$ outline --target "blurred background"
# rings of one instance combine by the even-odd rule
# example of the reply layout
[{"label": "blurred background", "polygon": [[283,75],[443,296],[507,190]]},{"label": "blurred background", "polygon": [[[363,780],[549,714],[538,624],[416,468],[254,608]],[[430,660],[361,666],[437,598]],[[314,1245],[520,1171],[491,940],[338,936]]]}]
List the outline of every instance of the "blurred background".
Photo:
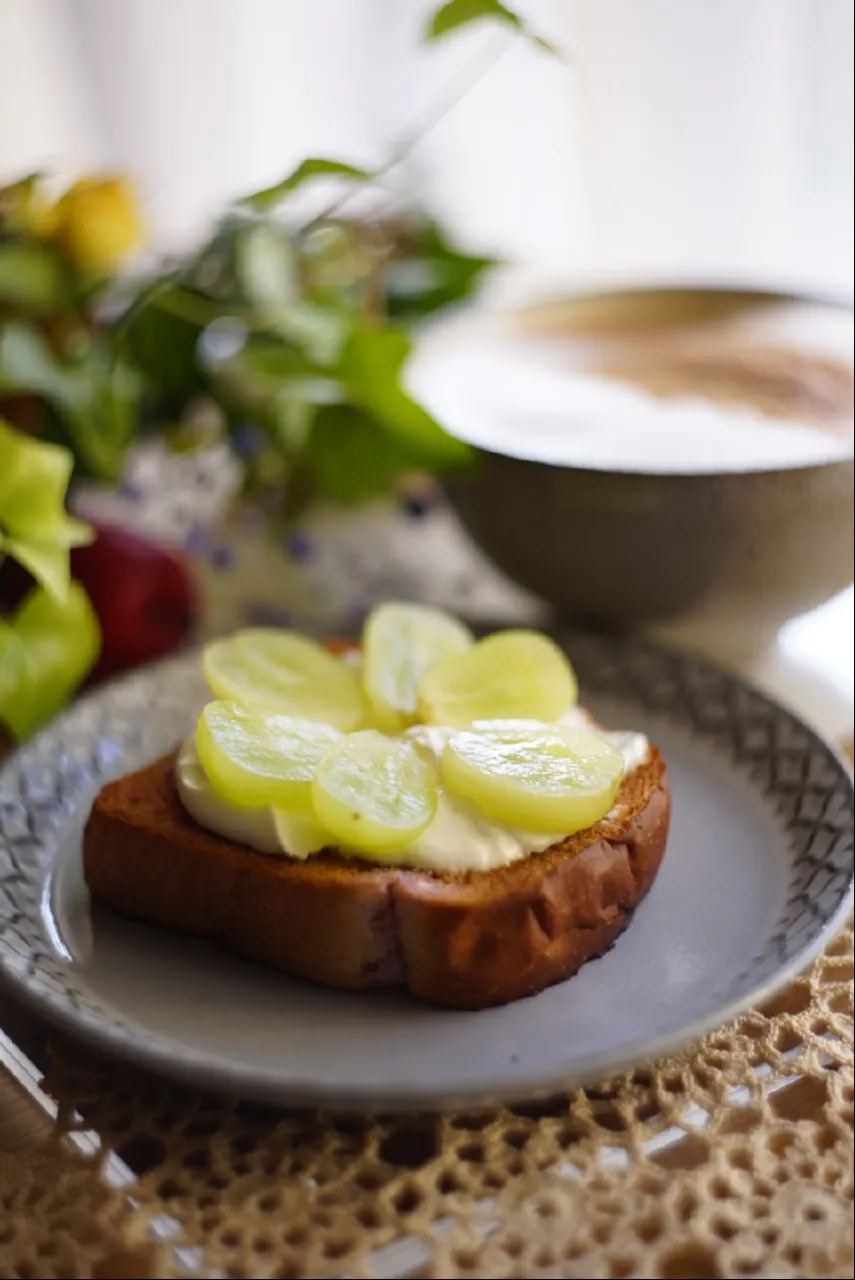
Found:
[{"label": "blurred background", "polygon": [[432,48],[418,42],[430,4],[417,0],[113,0],[2,0],[0,172],[10,175],[43,166],[69,178],[90,170],[119,169],[135,175],[155,245],[168,249],[190,243],[230,199],[281,178],[306,155],[334,155],[371,166],[450,79],[480,80],[410,157],[405,180],[466,245],[543,273],[759,275],[852,290],[853,8],[842,0],[530,0],[516,7],[567,56],[565,62],[484,23]]},{"label": "blurred background", "polygon": [[[479,618],[538,621],[556,610],[578,622],[636,627],[735,663],[832,732],[852,721],[853,7],[850,0],[529,0],[513,5],[374,0],[0,0],[0,403],[9,475],[31,477],[25,499],[0,485],[0,530],[8,553],[0,583],[7,639],[34,626],[15,678],[27,710],[0,684],[0,717],[17,737],[59,707],[98,661],[98,674],[124,670],[193,637],[256,621],[347,629],[379,598],[420,597]],[[70,666],[55,636],[73,633],[65,614],[69,548],[72,573],[97,615]],[[59,508],[69,479],[69,510],[95,527],[95,545],[32,498],[49,491]],[[36,624],[14,613],[33,581],[54,603]],[[377,185],[341,167],[383,174]]]}]

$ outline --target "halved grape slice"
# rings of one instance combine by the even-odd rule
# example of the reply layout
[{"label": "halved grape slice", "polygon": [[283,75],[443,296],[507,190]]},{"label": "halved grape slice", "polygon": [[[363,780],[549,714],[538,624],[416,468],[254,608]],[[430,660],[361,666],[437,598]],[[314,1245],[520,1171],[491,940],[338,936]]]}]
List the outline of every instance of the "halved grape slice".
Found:
[{"label": "halved grape slice", "polygon": [[202,654],[203,674],[213,693],[218,697],[275,712],[330,724],[344,731],[355,729],[364,723],[367,705],[358,673],[314,641],[291,631],[260,628],[244,630],[207,645]]},{"label": "halved grape slice", "polygon": [[371,613],[365,626],[363,638],[363,676],[365,688],[378,727],[388,732],[397,732],[418,720],[419,689],[424,675],[439,662],[469,648],[473,642],[473,635],[462,623],[438,609],[414,604],[390,603],[380,606]]},{"label": "halved grape slice", "polygon": [[461,728],[481,719],[528,718],[546,722],[557,721],[576,700],[578,692],[576,677],[563,651],[543,634],[526,630],[508,630],[491,635],[465,651],[434,666],[423,678],[420,693],[420,705],[423,717],[427,722]]},{"label": "halved grape slice", "polygon": [[274,806],[272,810],[275,827],[284,852],[297,859],[304,860],[323,849],[335,846],[337,842],[335,837],[315,820],[313,815],[291,809]]},{"label": "halved grape slice", "polygon": [[476,722],[470,730],[457,733],[447,745],[440,761],[441,778],[449,790],[472,802],[492,818],[508,826],[538,833],[569,835],[594,825],[609,811],[620,785],[624,767],[621,751],[589,730],[529,721],[509,720]]},{"label": "halved grape slice", "polygon": [[340,733],[331,726],[316,721],[275,714],[264,714],[256,709],[218,700],[207,705],[199,718],[196,739],[200,762],[214,789],[225,799],[242,806],[280,805],[287,808],[311,812],[311,785],[318,763],[327,751],[341,739]]},{"label": "halved grape slice", "polygon": [[337,837],[342,846],[379,861],[408,847],[432,821],[437,806],[437,777],[435,767],[408,742],[387,737],[373,729],[348,735],[331,749],[319,764],[312,786],[312,796],[317,820]]}]

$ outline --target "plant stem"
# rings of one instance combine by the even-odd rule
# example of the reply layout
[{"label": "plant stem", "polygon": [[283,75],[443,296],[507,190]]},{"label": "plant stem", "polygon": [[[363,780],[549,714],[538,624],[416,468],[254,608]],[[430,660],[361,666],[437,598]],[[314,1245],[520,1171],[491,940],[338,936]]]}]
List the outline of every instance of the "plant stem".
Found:
[{"label": "plant stem", "polygon": [[461,73],[451,78],[437,97],[420,116],[416,117],[393,148],[386,162],[363,183],[352,186],[318,214],[310,220],[305,229],[309,230],[338,213],[342,208],[362,186],[379,181],[405,159],[410,153],[458,104],[480,81],[508,50],[514,41],[516,33],[503,32],[494,40],[489,42],[479,52],[479,56],[466,64]]},{"label": "plant stem", "polygon": [[380,172],[384,172],[402,161],[416,145],[442,121],[504,55],[515,41],[515,33],[502,32],[479,51],[479,56],[466,65],[460,74],[449,80],[444,89],[422,114],[413,121],[393,150],[389,161]]}]

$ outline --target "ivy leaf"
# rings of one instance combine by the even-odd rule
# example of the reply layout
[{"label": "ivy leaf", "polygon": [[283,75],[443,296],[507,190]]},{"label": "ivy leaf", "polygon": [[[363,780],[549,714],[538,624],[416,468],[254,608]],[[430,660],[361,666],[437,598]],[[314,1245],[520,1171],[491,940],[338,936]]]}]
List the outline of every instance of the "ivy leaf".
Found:
[{"label": "ivy leaf", "polygon": [[0,719],[17,739],[23,739],[57,713],[73,695],[96,661],[100,647],[100,628],[93,608],[80,583],[71,583],[65,602],[61,603],[39,586],[29,593],[11,622],[0,621]]},{"label": "ivy leaf", "polygon": [[312,474],[315,489],[325,497],[342,504],[354,504],[379,495],[388,489],[396,477],[414,468],[413,457],[399,439],[392,435],[370,414],[361,409],[347,405],[324,406],[317,412],[305,452],[305,464]]},{"label": "ivy leaf", "polygon": [[54,600],[62,601],[67,598],[71,580],[68,548],[53,542],[13,538],[7,538],[0,543],[0,547],[32,575]]},{"label": "ivy leaf", "polygon": [[0,548],[24,566],[56,600],[61,601],[67,597],[70,578],[68,549],[90,542],[92,534],[87,526],[69,517],[63,507],[72,464],[71,454],[63,447],[34,440],[0,423]]},{"label": "ivy leaf", "polygon": [[267,222],[260,221],[255,225],[248,227],[238,235],[236,247],[238,277],[243,290],[251,304],[267,309],[278,310],[296,302],[299,297],[300,285],[297,267],[297,256],[287,233]]},{"label": "ivy leaf", "polygon": [[407,230],[400,255],[386,266],[383,279],[387,312],[392,319],[412,324],[444,307],[463,301],[474,293],[484,274],[497,263],[494,259],[460,253],[445,238],[436,223],[425,223]]},{"label": "ivy leaf", "polygon": [[138,430],[142,380],[137,370],[117,357],[106,345],[96,342],[90,355],[91,385],[91,419],[88,429],[84,428],[84,435],[88,445],[81,443],[79,449],[82,458],[91,457],[90,469],[97,475],[114,480],[120,478],[127,449]]},{"label": "ivy leaf", "polygon": [[7,621],[0,619],[0,723],[3,723],[3,710],[7,702],[13,697],[21,682],[24,656],[22,648],[11,626]]},{"label": "ivy leaf", "polygon": [[402,372],[411,349],[411,341],[403,332],[355,325],[345,343],[339,365],[339,375],[354,402],[376,418],[405,448],[420,467],[441,469],[461,465],[473,457],[470,447],[446,433],[427,411],[408,395],[401,383]]},{"label": "ivy leaf", "polygon": [[284,401],[303,401],[318,405],[339,402],[342,398],[342,389],[335,375],[313,363],[298,349],[281,341],[259,339],[247,343],[235,356],[223,362],[213,370],[219,386],[230,399],[242,402],[245,409],[267,411]]},{"label": "ivy leaf", "polygon": [[336,307],[306,298],[285,309],[276,326],[283,337],[300,347],[309,359],[321,366],[331,365],[337,360],[347,333],[350,318],[342,307]]},{"label": "ivy leaf", "polygon": [[45,399],[56,411],[79,460],[91,474],[108,479],[118,479],[126,447],[134,434],[140,390],[139,376],[130,367],[115,359],[102,340],[93,339],[88,354],[79,361],[68,363],[58,360],[39,329],[20,322],[8,322],[0,331],[0,391],[37,394]]},{"label": "ivy leaf", "polygon": [[178,293],[176,286],[161,286],[139,300],[123,318],[118,335],[118,341],[131,360],[151,381],[158,390],[167,393],[190,397],[204,387],[204,376],[197,363],[197,345],[203,326],[176,314],[167,305],[160,305],[162,293]]},{"label": "ivy leaf", "polygon": [[492,19],[523,34],[542,50],[554,54],[558,53],[548,42],[530,32],[520,15],[498,0],[449,0],[432,13],[423,36],[424,43],[431,43],[454,31],[485,18]]},{"label": "ivy leaf", "polygon": [[33,392],[51,398],[48,392],[54,391],[62,376],[57,363],[41,331],[29,325],[11,320],[0,329],[0,391]]},{"label": "ivy leaf", "polygon": [[12,242],[0,245],[0,302],[13,308],[41,314],[61,309],[68,301],[67,281],[61,263],[50,249],[32,244]]},{"label": "ivy leaf", "polygon": [[359,183],[371,180],[374,175],[370,172],[347,163],[323,158],[307,158],[291,174],[277,184],[245,197],[241,203],[258,210],[264,210],[274,207],[286,196],[291,194],[307,183],[318,178],[335,177]]},{"label": "ivy leaf", "polygon": [[66,547],[84,544],[91,539],[86,526],[66,515],[64,503],[73,463],[71,455],[67,449],[30,438],[0,421],[0,523],[7,532],[18,537],[52,540]]},{"label": "ivy leaf", "polygon": [[423,38],[426,43],[436,40],[449,33],[480,19],[490,17],[518,30],[523,28],[522,18],[498,0],[449,0],[437,9],[430,17]]}]

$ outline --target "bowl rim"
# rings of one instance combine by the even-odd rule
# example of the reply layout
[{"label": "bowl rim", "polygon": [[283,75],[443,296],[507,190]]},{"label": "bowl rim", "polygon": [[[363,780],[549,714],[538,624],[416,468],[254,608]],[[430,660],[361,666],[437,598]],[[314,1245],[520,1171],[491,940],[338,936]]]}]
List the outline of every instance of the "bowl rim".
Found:
[{"label": "bowl rim", "polygon": [[855,454],[831,458],[810,463],[778,464],[773,465],[747,464],[738,468],[722,469],[689,469],[668,471],[616,465],[602,466],[557,462],[479,446],[471,446],[476,454],[476,465],[471,468],[442,476],[443,487],[453,490],[457,485],[471,482],[477,475],[477,457],[484,456],[502,458],[510,462],[526,466],[591,476],[612,476],[642,481],[690,481],[699,482],[756,480],[760,477],[809,475],[843,467],[855,475]]},{"label": "bowl rim", "polygon": [[[659,278],[614,276],[602,276],[600,284],[594,277],[561,284],[542,294],[534,290],[529,301],[521,299],[492,308],[467,307],[461,310],[472,319],[479,318],[487,325],[500,321],[502,328],[509,322],[576,302],[586,302],[613,298],[695,294],[730,295],[750,305],[809,305],[835,312],[855,313],[855,293],[835,292],[822,286],[809,287],[797,285],[776,287],[760,278],[731,283],[727,280],[680,276],[672,282],[666,276]],[[777,462],[770,464],[751,462],[731,467],[703,467],[667,470],[628,465],[558,462],[505,448],[494,448],[469,442],[475,453],[504,458],[529,465],[593,475],[619,475],[639,478],[712,480],[754,476],[819,472],[841,467],[852,470],[855,454],[849,453],[811,461]],[[442,328],[442,320],[430,327],[436,331]],[[543,330],[538,336],[548,336]]]},{"label": "bowl rim", "polygon": [[855,312],[855,292],[837,292],[823,285],[805,286],[797,284],[775,286],[761,279],[715,278],[684,276],[670,280],[666,274],[658,278],[628,274],[624,279],[618,275],[603,275],[599,280],[595,277],[581,278],[575,283],[567,282],[541,292],[535,287],[529,301],[519,300],[507,309],[514,314],[521,314],[569,302],[625,296],[703,294],[711,296],[728,295],[761,304],[805,304],[837,310]]}]

